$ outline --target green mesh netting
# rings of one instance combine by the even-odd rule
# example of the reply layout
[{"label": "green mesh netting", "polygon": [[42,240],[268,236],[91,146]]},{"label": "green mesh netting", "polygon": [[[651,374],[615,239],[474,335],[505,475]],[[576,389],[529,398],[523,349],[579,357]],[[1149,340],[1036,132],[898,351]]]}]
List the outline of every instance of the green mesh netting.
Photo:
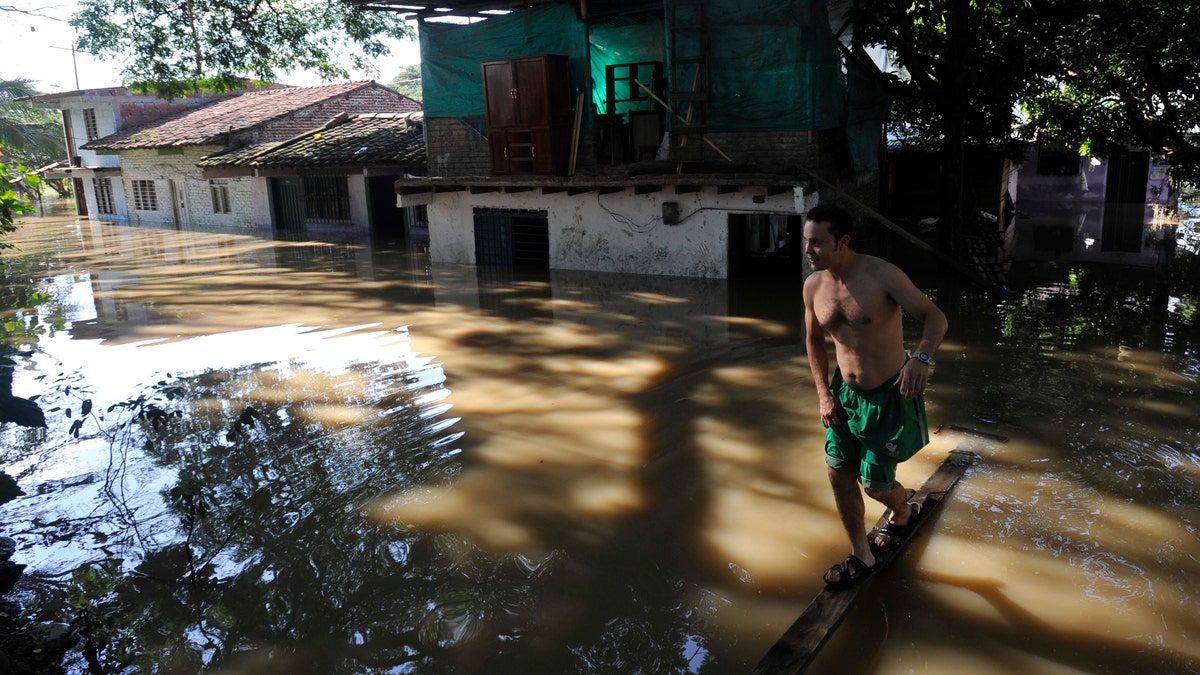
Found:
[{"label": "green mesh netting", "polygon": [[[665,79],[666,46],[664,42],[664,26],[661,16],[633,15],[595,23],[591,28],[590,40],[591,74],[594,85],[592,98],[595,112],[605,114],[607,107],[607,67],[612,65],[653,62],[663,63],[662,75]],[[615,85],[614,98],[618,100],[642,97],[642,102],[624,102],[615,105],[615,113],[624,114],[631,110],[653,110],[652,100],[636,84],[617,81]],[[653,87],[653,83],[647,80],[646,85]]]},{"label": "green mesh netting", "polygon": [[882,84],[880,70],[862,49],[846,50],[846,58],[848,89],[845,128],[847,146],[851,167],[858,171],[873,171],[879,168],[879,152],[882,130],[891,105],[890,97]]},{"label": "green mesh netting", "polygon": [[[847,58],[847,78],[836,37],[831,32],[824,2],[813,0],[708,0],[704,6],[707,14],[709,99],[705,122],[711,131],[805,131],[846,127],[852,163],[859,170],[876,168],[877,126],[888,109],[877,82],[865,69],[871,64]],[[484,111],[480,61],[538,54],[566,54],[570,58],[573,92],[591,84],[591,114],[585,115],[585,129],[594,129],[594,114],[605,112],[607,65],[661,60],[665,79],[673,77],[664,16],[645,12],[595,21],[586,27],[569,4],[540,5],[471,24],[423,23],[419,26],[426,116],[459,118],[482,130]],[[691,89],[694,70],[679,66],[680,88]],[[649,108],[648,102],[620,103],[616,112]],[[630,98],[630,84],[622,84],[614,98]],[[696,43],[676,46],[676,54],[699,50]]]},{"label": "green mesh netting", "polygon": [[828,129],[839,125],[844,115],[845,85],[836,40],[830,29],[824,2],[805,0],[711,0],[706,3],[710,44],[709,66],[711,81],[708,128],[715,131],[767,131]]},{"label": "green mesh netting", "polygon": [[585,27],[568,5],[553,4],[528,9],[470,24],[458,24],[422,22],[419,26],[425,113],[427,117],[481,118],[484,114],[484,98],[480,62],[486,60],[546,54],[566,54],[570,61],[573,94],[580,92],[584,82],[584,58],[587,40]]}]

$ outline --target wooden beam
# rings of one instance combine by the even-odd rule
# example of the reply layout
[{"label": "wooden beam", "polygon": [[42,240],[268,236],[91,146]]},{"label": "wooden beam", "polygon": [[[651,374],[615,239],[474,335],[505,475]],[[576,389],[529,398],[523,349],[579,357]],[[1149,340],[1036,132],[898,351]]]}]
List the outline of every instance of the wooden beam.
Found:
[{"label": "wooden beam", "polygon": [[[911,501],[922,505],[921,515],[897,549],[880,557],[877,570],[863,580],[843,585],[825,587],[754,668],[751,675],[776,675],[802,673],[808,668],[866,588],[902,553],[917,531],[934,517],[933,511],[944,502],[949,492],[978,457],[975,453],[957,449],[950,452],[938,469],[915,494]],[[886,512],[875,525],[876,529],[882,527],[888,517]]]},{"label": "wooden beam", "polygon": [[662,190],[662,186],[658,185],[635,185],[635,194],[640,195],[660,192]]},{"label": "wooden beam", "polygon": [[507,185],[509,186],[504,186],[503,191],[506,193],[518,193],[530,191],[534,190],[535,188],[531,186],[513,185]]},{"label": "wooden beam", "polygon": [[498,192],[502,189],[500,186],[484,185],[471,185],[468,190],[472,194],[481,194]]}]

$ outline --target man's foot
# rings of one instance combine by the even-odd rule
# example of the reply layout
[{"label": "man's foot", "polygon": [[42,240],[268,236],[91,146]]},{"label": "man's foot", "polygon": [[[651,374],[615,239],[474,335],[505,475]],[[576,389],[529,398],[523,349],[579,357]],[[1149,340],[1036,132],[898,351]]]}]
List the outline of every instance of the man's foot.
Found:
[{"label": "man's foot", "polygon": [[908,534],[920,512],[921,507],[920,503],[909,503],[909,516],[904,523],[887,521],[880,529],[876,531],[870,539],[870,543],[873,551],[882,553],[892,551],[899,547]]},{"label": "man's foot", "polygon": [[827,585],[844,585],[865,578],[875,571],[878,561],[872,565],[868,565],[851,553],[841,562],[831,567],[825,574],[823,578]]}]

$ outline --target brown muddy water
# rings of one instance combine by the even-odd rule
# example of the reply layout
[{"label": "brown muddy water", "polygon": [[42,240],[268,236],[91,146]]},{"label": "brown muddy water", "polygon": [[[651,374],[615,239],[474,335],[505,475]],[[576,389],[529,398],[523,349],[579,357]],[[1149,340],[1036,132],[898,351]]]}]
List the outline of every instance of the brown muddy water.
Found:
[{"label": "brown muddy water", "polygon": [[[38,401],[49,428],[2,427],[0,460],[26,494],[0,507],[0,533],[14,538],[28,573],[13,595],[35,619],[73,621],[93,634],[91,667],[81,645],[66,658],[69,672],[252,673],[747,673],[820,590],[822,571],[847,553],[825,477],[821,430],[802,344],[799,282],[745,283],[555,271],[539,276],[432,263],[423,254],[317,235],[288,241],[228,232],[149,229],[54,216],[27,219],[2,256],[5,343],[16,366],[12,393]],[[963,288],[929,287],[952,322],[928,391],[933,443],[899,471],[902,482],[916,488],[955,447],[981,456],[904,557],[871,586],[810,673],[1200,673],[1200,405],[1200,274],[1182,273],[1163,289],[1152,272],[1058,259],[1012,273],[1018,294],[1003,303]],[[1195,250],[1194,222],[1180,226],[1180,260]]]}]

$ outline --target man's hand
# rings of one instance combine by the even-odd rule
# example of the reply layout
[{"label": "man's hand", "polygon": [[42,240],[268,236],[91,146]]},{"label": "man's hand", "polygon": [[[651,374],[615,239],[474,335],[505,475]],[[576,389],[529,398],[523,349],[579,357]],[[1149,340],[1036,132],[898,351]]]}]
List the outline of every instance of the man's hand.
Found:
[{"label": "man's hand", "polygon": [[910,358],[901,369],[897,385],[902,396],[906,399],[911,399],[925,391],[930,367],[915,358]]},{"label": "man's hand", "polygon": [[831,395],[820,396],[820,404],[821,420],[824,427],[839,426],[847,419],[847,415],[840,403]]}]

